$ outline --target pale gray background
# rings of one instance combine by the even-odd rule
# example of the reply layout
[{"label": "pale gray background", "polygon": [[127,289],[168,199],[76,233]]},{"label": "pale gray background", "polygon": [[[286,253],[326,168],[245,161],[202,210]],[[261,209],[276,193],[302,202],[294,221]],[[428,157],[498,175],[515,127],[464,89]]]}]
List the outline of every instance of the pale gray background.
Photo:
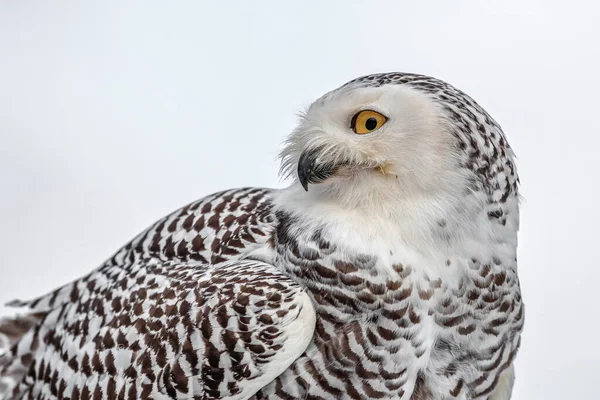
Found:
[{"label": "pale gray background", "polygon": [[502,124],[518,156],[524,198],[519,258],[527,321],[517,365],[516,399],[599,399],[600,350],[599,345],[600,289],[598,184],[600,32],[598,7],[575,1],[441,1],[415,2],[319,1],[228,3],[230,7],[197,2],[36,2],[3,0],[0,5],[0,302],[39,295],[89,271],[151,222],[187,202],[217,190],[248,185],[279,187],[277,155],[282,140],[294,127],[297,112],[325,92],[361,74],[394,70],[425,73],[447,80],[473,96]]}]

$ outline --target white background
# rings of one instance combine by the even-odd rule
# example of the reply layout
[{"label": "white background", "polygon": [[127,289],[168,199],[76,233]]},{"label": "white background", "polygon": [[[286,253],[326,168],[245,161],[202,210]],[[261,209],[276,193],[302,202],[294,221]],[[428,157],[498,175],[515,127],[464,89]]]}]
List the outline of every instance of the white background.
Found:
[{"label": "white background", "polygon": [[426,2],[304,1],[292,2],[223,2],[219,7],[198,2],[48,2],[4,1],[0,2],[0,302],[39,295],[88,272],[151,222],[190,201],[217,190],[248,185],[279,187],[277,154],[282,140],[294,127],[297,112],[325,92],[361,74],[390,71],[418,72],[442,78],[469,93],[501,123],[519,158],[523,199],[519,257],[521,281],[527,308],[522,349],[518,356],[515,399],[600,399],[598,376],[600,372],[600,290],[598,178],[600,82],[600,10],[576,1],[430,1]]}]

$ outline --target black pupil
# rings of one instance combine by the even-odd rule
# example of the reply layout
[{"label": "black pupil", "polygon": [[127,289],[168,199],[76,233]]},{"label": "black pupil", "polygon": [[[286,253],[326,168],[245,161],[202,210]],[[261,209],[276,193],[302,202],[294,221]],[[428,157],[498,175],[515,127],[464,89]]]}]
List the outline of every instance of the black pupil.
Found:
[{"label": "black pupil", "polygon": [[372,117],[368,119],[367,119],[365,123],[365,126],[367,130],[374,130],[377,126],[377,122],[376,118]]}]

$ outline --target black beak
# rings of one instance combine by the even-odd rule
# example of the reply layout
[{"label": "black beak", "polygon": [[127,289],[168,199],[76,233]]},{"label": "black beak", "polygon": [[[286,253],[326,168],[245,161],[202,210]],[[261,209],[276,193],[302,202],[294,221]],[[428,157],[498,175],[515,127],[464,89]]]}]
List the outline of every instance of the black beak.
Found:
[{"label": "black beak", "polygon": [[318,183],[322,182],[334,174],[340,166],[330,162],[325,162],[321,159],[324,159],[323,148],[317,148],[310,150],[305,150],[301,155],[298,164],[298,174],[299,180],[303,188],[308,192],[308,184]]}]

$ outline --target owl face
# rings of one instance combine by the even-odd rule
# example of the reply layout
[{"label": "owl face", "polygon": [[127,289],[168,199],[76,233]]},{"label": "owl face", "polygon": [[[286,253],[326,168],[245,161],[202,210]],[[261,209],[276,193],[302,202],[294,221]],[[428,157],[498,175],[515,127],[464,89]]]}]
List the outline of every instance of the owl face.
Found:
[{"label": "owl face", "polygon": [[441,105],[426,93],[409,86],[389,84],[377,87],[359,87],[348,85],[326,94],[311,105],[302,117],[299,125],[287,140],[283,154],[283,169],[289,173],[297,172],[297,185],[318,195],[351,198],[390,198],[401,199],[458,194],[467,184],[469,172],[459,166],[459,147]]}]

